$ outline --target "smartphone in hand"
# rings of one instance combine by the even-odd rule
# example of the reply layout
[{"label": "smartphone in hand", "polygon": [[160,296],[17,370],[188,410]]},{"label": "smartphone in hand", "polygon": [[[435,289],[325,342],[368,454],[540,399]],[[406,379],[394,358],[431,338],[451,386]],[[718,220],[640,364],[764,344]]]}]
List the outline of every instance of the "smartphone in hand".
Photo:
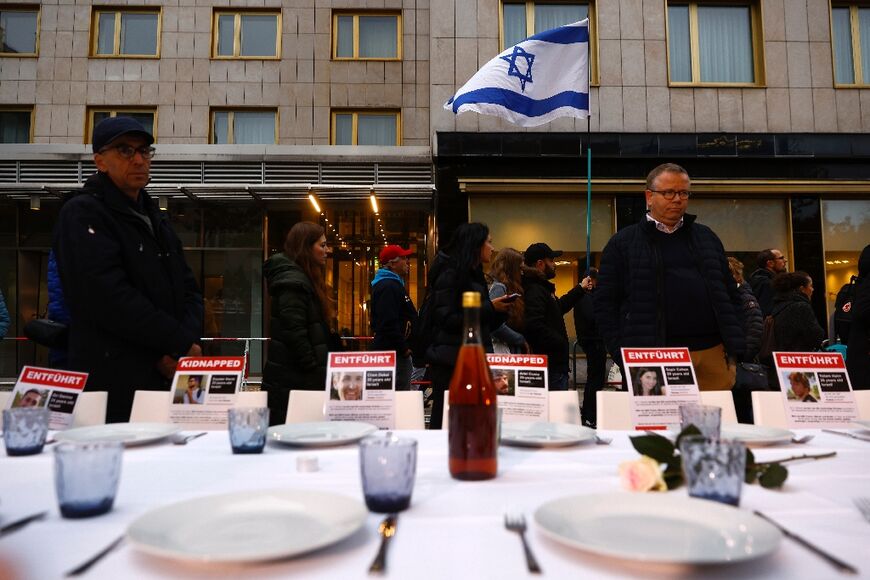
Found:
[{"label": "smartphone in hand", "polygon": [[508,303],[514,302],[515,300],[521,296],[521,294],[519,293],[513,293],[505,296],[502,301]]}]

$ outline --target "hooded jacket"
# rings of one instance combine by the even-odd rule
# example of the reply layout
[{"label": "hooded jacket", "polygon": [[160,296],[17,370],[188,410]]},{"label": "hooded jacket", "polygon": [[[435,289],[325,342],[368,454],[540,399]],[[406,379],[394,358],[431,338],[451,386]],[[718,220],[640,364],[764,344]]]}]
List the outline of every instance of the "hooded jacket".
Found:
[{"label": "hooded jacket", "polygon": [[771,313],[775,322],[774,329],[776,351],[795,352],[818,351],[825,336],[825,332],[816,318],[808,297],[797,289],[783,294],[777,294],[774,298],[774,303]]},{"label": "hooded jacket", "polygon": [[398,275],[386,268],[380,268],[376,273],[372,282],[371,323],[374,336],[372,343],[372,350],[395,350],[399,356],[403,356],[410,348],[407,342],[410,332],[411,325],[417,316],[416,308],[406,292],[403,279]]},{"label": "hooded jacket", "polygon": [[859,278],[854,291],[851,310],[852,318],[848,343],[847,360],[847,367],[853,389],[870,390],[870,244],[863,249],[859,258],[858,269]]}]

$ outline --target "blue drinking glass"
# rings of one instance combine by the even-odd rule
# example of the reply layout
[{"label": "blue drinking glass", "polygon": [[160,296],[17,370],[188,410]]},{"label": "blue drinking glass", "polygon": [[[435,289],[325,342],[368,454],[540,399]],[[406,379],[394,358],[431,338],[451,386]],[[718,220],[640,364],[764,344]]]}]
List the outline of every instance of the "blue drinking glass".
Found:
[{"label": "blue drinking glass", "polygon": [[698,436],[691,436],[682,438],[680,445],[683,471],[690,496],[738,506],[745,474],[745,465],[746,453],[744,443],[734,440],[723,440]]},{"label": "blue drinking glass", "polygon": [[61,443],[54,449],[55,465],[55,486],[61,514],[64,518],[84,518],[105,514],[113,508],[120,478],[123,449],[123,443],[115,441],[102,441],[83,443]]},{"label": "blue drinking glass", "polygon": [[693,425],[698,428],[702,436],[710,438],[719,438],[721,429],[721,407],[708,405],[688,404],[679,406],[679,410],[681,419],[681,430]]},{"label": "blue drinking glass", "polygon": [[266,437],[269,424],[269,407],[236,407],[228,410],[228,430],[233,454],[253,454],[262,453],[266,442]]},{"label": "blue drinking glass", "polygon": [[417,440],[409,438],[399,438],[389,432],[384,436],[374,436],[363,439],[360,443],[360,460],[362,484],[366,505],[370,511],[381,513],[395,513],[407,509],[410,505],[416,474]]},{"label": "blue drinking glass", "polygon": [[7,456],[22,456],[38,454],[42,452],[48,431],[50,412],[47,408],[24,407],[3,410],[3,435]]}]

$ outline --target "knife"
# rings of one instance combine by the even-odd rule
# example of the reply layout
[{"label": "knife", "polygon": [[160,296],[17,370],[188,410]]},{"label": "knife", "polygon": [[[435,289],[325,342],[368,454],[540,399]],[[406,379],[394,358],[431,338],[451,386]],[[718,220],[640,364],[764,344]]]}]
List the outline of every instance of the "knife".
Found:
[{"label": "knife", "polygon": [[833,430],[826,429],[822,429],[823,432],[840,435],[867,442],[870,442],[870,437],[861,436],[853,433]]},{"label": "knife", "polygon": [[0,537],[16,531],[24,527],[34,521],[44,518],[48,513],[46,510],[45,511],[30,515],[0,527]]}]

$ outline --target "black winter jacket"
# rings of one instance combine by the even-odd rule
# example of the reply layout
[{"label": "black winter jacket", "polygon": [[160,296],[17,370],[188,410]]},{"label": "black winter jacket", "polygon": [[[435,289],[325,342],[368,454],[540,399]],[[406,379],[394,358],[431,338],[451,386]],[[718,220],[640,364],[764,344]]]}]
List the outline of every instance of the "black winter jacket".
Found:
[{"label": "black winter jacket", "polygon": [[742,304],[740,311],[741,319],[746,340],[746,349],[743,356],[743,361],[752,361],[758,356],[763,330],[763,317],[758,302],[746,284],[741,284],[738,289],[741,298]]},{"label": "black winter jacket", "polygon": [[847,360],[847,366],[853,389],[870,390],[870,244],[863,249],[859,258],[858,269],[859,279],[855,286],[851,309],[852,319],[848,343]]},{"label": "black winter jacket", "polygon": [[[276,253],[264,262],[263,271],[271,298],[270,337],[267,360],[263,370],[263,389],[269,391],[287,391],[292,389],[313,390],[325,390],[326,378],[327,356],[329,349],[329,329],[324,319],[321,306],[312,283],[300,267],[283,253]],[[274,409],[281,417],[286,409]]]},{"label": "black winter jacket", "polygon": [[[609,240],[603,252],[594,302],[598,326],[612,359],[621,361],[620,347],[661,347],[666,345],[664,278],[661,255],[654,240],[655,224],[644,217],[641,222],[622,229]],[[740,357],[745,349],[743,330],[737,315],[741,303],[736,284],[730,272],[721,241],[709,227],[696,223],[694,215],[685,214],[683,228],[688,228],[690,248],[697,261],[697,266],[704,279],[726,353],[730,356]],[[685,304],[686,316],[692,316],[692,304]]]},{"label": "black winter jacket", "polygon": [[783,294],[777,294],[774,298],[774,305],[771,313],[775,322],[774,327],[775,347],[776,351],[793,352],[803,352],[819,350],[826,333],[819,323],[810,304],[809,298],[797,290]]},{"label": "black winter jacket", "polygon": [[68,365],[70,369],[89,373],[86,390],[108,390],[107,421],[114,422],[129,420],[134,391],[168,389],[169,381],[158,372],[156,364],[165,354],[176,358],[187,353],[202,332],[203,314],[202,296],[194,277],[184,258],[181,243],[165,217],[144,190],[140,194],[147,217],[135,211],[136,204],[117,188],[107,175],[98,173],[88,178],[81,194],[75,195],[62,207],[54,235],[53,247],[57,260],[58,270],[70,314]]},{"label": "black winter jacket", "polygon": [[403,356],[410,348],[407,342],[411,325],[417,316],[416,308],[408,295],[403,283],[391,277],[385,277],[372,286],[371,313],[371,321],[374,338],[371,346],[372,350],[395,350],[399,356]]},{"label": "black winter jacket", "polygon": [[487,352],[493,351],[490,333],[505,323],[507,316],[496,311],[493,306],[488,294],[486,281],[482,269],[478,268],[468,274],[464,285],[454,264],[445,252],[439,252],[429,270],[430,292],[435,293],[429,298],[433,301],[431,306],[434,323],[436,329],[432,343],[426,351],[426,359],[429,363],[452,367],[455,363],[462,340],[464,316],[462,305],[462,294],[467,290],[481,293],[481,309],[480,313],[481,339]]},{"label": "black winter jacket", "polygon": [[548,356],[548,368],[554,372],[568,373],[569,349],[567,331],[563,316],[573,308],[584,292],[579,285],[558,299],[555,294],[556,286],[546,279],[542,273],[535,269],[524,267],[522,278],[524,294],[524,335],[533,354],[543,354]]},{"label": "black winter jacket", "polygon": [[762,313],[762,317],[769,315],[772,311],[774,299],[774,291],[771,284],[775,274],[765,268],[758,268],[750,276],[748,280],[751,289],[759,304]]},{"label": "black winter jacket", "polygon": [[574,308],[573,313],[576,333],[578,341],[582,343],[601,339],[599,330],[595,320],[594,297],[595,289],[591,291],[585,291]]}]

